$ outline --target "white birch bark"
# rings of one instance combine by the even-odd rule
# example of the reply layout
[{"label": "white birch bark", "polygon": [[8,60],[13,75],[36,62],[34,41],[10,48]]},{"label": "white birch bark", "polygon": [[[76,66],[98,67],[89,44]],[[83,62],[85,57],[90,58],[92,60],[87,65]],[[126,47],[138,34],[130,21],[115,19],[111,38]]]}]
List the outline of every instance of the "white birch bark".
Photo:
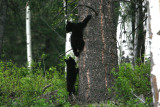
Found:
[{"label": "white birch bark", "polygon": [[151,21],[150,16],[150,12],[149,8],[148,1],[144,1],[147,9],[146,16],[147,16],[146,25],[144,27],[146,31],[145,44],[145,57],[144,55],[145,60],[143,61],[147,61],[150,60],[151,56],[151,42],[152,44],[151,39],[150,25],[150,19]]},{"label": "white birch bark", "polygon": [[31,69],[32,56],[31,47],[31,32],[30,19],[31,21],[30,13],[30,9],[28,4],[26,7],[26,37],[27,41],[26,39],[27,45],[27,56],[28,68]]},{"label": "white birch bark", "polygon": [[152,42],[151,49],[151,53],[152,59],[151,57],[152,62],[151,77],[151,82],[153,97],[153,101],[154,107],[160,107],[160,97],[159,99],[160,95],[160,1],[158,0],[149,0],[150,16],[151,21],[150,19],[151,28],[150,28],[152,39],[151,37]]},{"label": "white birch bark", "polygon": [[[71,33],[69,32],[70,33],[66,33],[66,37],[65,48],[65,56],[72,55],[70,56],[74,56],[73,52],[74,51],[70,49],[72,49],[71,44],[71,40],[70,42],[71,38],[70,40],[71,36]],[[66,6],[67,6],[66,0],[63,0],[63,3],[65,14],[64,14],[66,19],[65,20],[65,26],[67,23],[67,10]],[[67,67],[65,67],[65,72],[67,72]]]},{"label": "white birch bark", "polygon": [[[123,21],[121,16],[119,16],[117,30],[117,38],[118,44],[117,42],[118,52],[118,63],[120,64],[122,61],[127,62],[132,62],[134,56],[133,55],[133,47],[132,40],[133,40],[131,32],[132,32],[132,28],[131,24],[132,24],[130,19],[126,19],[125,22],[121,22]],[[125,14],[125,3],[121,2],[123,3],[120,3],[120,4],[122,11],[122,15]]]},{"label": "white birch bark", "polygon": [[[65,56],[71,55],[72,57],[74,55],[72,50],[70,49],[72,49],[71,46],[71,40],[70,42],[71,33],[66,33],[66,37],[65,48],[65,54],[66,52]],[[67,11],[66,8],[67,10],[66,5],[66,0],[63,0],[64,10],[65,11]],[[65,18],[66,16],[65,23],[66,25],[67,23],[67,13],[65,13]]]}]

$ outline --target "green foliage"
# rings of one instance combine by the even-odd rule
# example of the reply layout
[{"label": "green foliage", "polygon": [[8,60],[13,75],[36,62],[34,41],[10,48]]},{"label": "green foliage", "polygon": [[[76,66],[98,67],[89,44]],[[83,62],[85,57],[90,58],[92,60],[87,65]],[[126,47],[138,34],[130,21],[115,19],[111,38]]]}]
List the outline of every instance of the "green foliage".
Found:
[{"label": "green foliage", "polygon": [[[65,76],[60,73],[59,72],[55,67],[50,67],[48,71],[46,69],[46,77],[44,77],[43,70],[39,66],[37,67],[32,67],[32,70],[30,71],[25,67],[18,67],[10,61],[8,62],[2,62],[1,60],[0,65],[0,106],[28,106],[35,107],[44,106],[44,107],[60,105],[66,105],[64,106],[70,105],[69,102],[66,101],[68,93],[66,90],[66,83]],[[44,89],[44,87],[48,86],[48,84],[50,85],[48,88]],[[33,64],[33,66],[35,65],[37,64]]]},{"label": "green foliage", "polygon": [[[52,106],[58,106],[69,107],[72,105],[67,101],[67,97],[68,93],[66,90],[66,81],[64,73],[59,72],[56,67],[50,67],[49,70],[46,70],[46,76],[44,76],[44,72],[42,67],[41,69],[41,63],[38,63],[34,62],[32,66],[32,70],[30,71],[25,67],[17,67],[17,65],[12,63],[12,61],[6,62],[2,62],[1,60],[0,65],[0,106],[26,106],[37,107],[41,106],[45,107]],[[132,64],[126,64],[126,63],[119,66],[119,72],[112,72],[116,78],[116,83],[114,88],[116,97],[118,100],[118,106],[120,107],[129,106],[136,107],[138,103],[138,107],[145,107],[146,105],[150,105],[152,101],[151,92],[151,88],[149,79],[150,73],[150,65],[149,63],[145,64],[137,65],[134,67],[130,65]],[[97,106],[105,107],[106,105],[108,106],[117,107],[117,103],[116,105],[115,102],[108,101],[107,103],[102,103]],[[146,102],[146,104],[141,103],[139,99],[136,98],[133,94],[133,93],[137,95],[138,96],[142,94],[144,95]],[[96,104],[91,104],[87,106],[90,107],[95,107],[98,105]],[[48,88],[44,89],[46,86],[50,85]],[[75,107],[79,107],[79,105],[75,105]],[[64,66],[64,63],[59,66]],[[110,88],[109,91],[113,91]],[[78,81],[76,84],[77,84],[78,87]]]},{"label": "green foliage", "polygon": [[[152,100],[151,92],[150,79],[150,63],[143,64],[134,66],[134,68],[131,64],[127,63],[124,63],[119,66],[119,72],[112,72],[116,78],[116,83],[114,88],[116,97],[119,101],[128,105],[129,106],[138,102],[141,102],[132,94],[134,94],[138,96],[142,95],[144,96],[146,101],[146,105],[149,104],[147,105],[151,104]],[[144,107],[144,104],[143,105]]]},{"label": "green foliage", "polygon": [[[31,26],[32,46],[32,53],[33,59],[37,62],[41,61],[42,63],[43,59],[42,60],[41,56],[44,52],[47,56],[45,56],[45,65],[47,69],[51,66],[56,66],[59,64],[59,60],[57,59],[60,54],[64,53],[65,47],[65,28],[64,15],[63,0],[52,0],[46,1],[38,0],[34,0],[29,2],[31,13]],[[26,62],[27,58],[23,56],[26,56],[26,40],[25,25],[26,13],[25,8],[28,1],[24,0],[25,1],[19,0],[8,0],[8,5],[6,21],[4,31],[3,42],[3,46],[2,51],[3,51],[1,59],[4,61],[12,60],[18,64],[19,66],[23,66]],[[55,31],[53,31],[53,27],[54,28],[56,27]],[[63,12],[59,12],[60,9]],[[57,33],[54,32],[56,31]]]}]

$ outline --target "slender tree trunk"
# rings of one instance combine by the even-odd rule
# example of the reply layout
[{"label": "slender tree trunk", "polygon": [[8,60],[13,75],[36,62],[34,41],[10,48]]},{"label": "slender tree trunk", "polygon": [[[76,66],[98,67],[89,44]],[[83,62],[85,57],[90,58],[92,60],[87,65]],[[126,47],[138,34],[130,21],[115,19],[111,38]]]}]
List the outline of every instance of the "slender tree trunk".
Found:
[{"label": "slender tree trunk", "polygon": [[[66,52],[65,56],[71,55],[74,56],[73,51],[71,47],[71,39],[70,41],[71,36],[71,32],[67,33],[66,32],[66,36],[65,47],[65,54]],[[67,1],[69,0],[63,0],[63,4],[65,13],[64,15],[65,17],[65,26],[67,23]],[[65,67],[65,72],[67,72],[67,67]]]},{"label": "slender tree trunk", "polygon": [[32,58],[31,45],[31,32],[30,19],[31,21],[30,13],[30,9],[28,4],[26,7],[26,37],[27,41],[26,39],[27,45],[27,57],[28,67],[30,70],[31,66]]},{"label": "slender tree trunk", "polygon": [[152,66],[151,73],[151,82],[153,97],[153,101],[154,107],[160,107],[160,19],[159,21],[160,17],[160,1],[158,0],[147,0],[149,1],[150,15],[150,32],[152,41],[151,50],[151,58],[152,56],[151,60],[152,64],[151,68]]},{"label": "slender tree trunk", "polygon": [[0,3],[0,56],[1,58],[2,50],[2,45],[3,39],[4,29],[6,16],[7,10],[7,2],[9,1],[5,0],[1,0]]},{"label": "slender tree trunk", "polygon": [[113,77],[110,71],[114,68],[118,69],[117,45],[116,42],[116,28],[115,24],[113,20],[113,7],[112,9],[113,4],[112,0],[80,0],[78,4],[84,4],[89,6],[95,9],[99,14],[98,16],[93,15],[94,13],[93,11],[85,7],[79,7],[79,12],[80,20],[83,20],[88,14],[92,14],[93,16],[87,27],[85,29],[84,38],[85,42],[85,46],[83,51],[80,56],[79,67],[80,71],[79,72],[79,93],[78,91],[79,96],[79,100],[84,103],[87,102],[94,102],[105,101],[113,97],[113,95],[112,91],[110,92],[109,93],[109,88],[111,88],[114,83]]},{"label": "slender tree trunk", "polygon": [[147,16],[146,25],[145,27],[146,31],[145,44],[145,61],[146,61],[150,60],[151,56],[151,45],[152,41],[151,40],[152,34],[151,36],[150,27],[151,27],[150,24],[151,26],[150,22],[151,18],[150,20],[150,12],[149,5],[148,1],[145,1],[146,11],[147,9],[146,16]]},{"label": "slender tree trunk", "polygon": [[138,38],[137,41],[138,39],[137,45],[138,43],[137,48],[137,55],[136,53],[137,56],[136,57],[141,59],[142,63],[144,60],[144,55],[143,57],[145,50],[145,37],[143,23],[144,18],[144,14],[142,8],[142,6],[143,0],[138,0],[138,6],[137,4],[138,8],[137,6],[138,10],[138,25],[137,23],[138,27],[137,34],[138,32],[137,37]]},{"label": "slender tree trunk", "polygon": [[[136,17],[135,18],[136,14],[136,7],[135,0],[131,0],[132,16],[132,35],[133,41],[132,39],[133,51],[133,55],[134,57],[134,52],[135,44],[134,46],[135,36],[135,25],[136,19],[135,21]],[[135,56],[132,61],[132,64],[135,65],[135,59],[136,61]]]},{"label": "slender tree trunk", "polygon": [[[71,33],[69,32],[70,33],[66,33],[66,37],[65,48],[66,56],[71,55],[73,56],[74,55],[72,50],[70,49],[72,49],[71,46],[71,40],[70,42]],[[68,8],[67,4],[67,0],[63,0],[63,4],[65,13],[64,16],[66,17],[65,22],[66,25],[67,23],[67,6]],[[66,72],[66,67],[65,70]]]}]

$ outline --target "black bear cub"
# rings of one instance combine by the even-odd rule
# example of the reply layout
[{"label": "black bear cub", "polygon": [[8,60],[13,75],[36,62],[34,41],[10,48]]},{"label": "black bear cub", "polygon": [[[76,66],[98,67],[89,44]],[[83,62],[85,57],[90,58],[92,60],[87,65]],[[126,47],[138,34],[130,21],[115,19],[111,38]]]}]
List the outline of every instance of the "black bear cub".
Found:
[{"label": "black bear cub", "polygon": [[81,51],[82,53],[85,43],[83,39],[83,32],[84,28],[88,25],[87,24],[91,18],[92,16],[93,15],[88,15],[83,21],[78,23],[74,23],[67,21],[66,30],[67,34],[68,32],[72,32],[71,39],[71,46],[73,50],[75,56],[78,57],[79,57],[80,53]]},{"label": "black bear cub", "polygon": [[68,58],[70,59],[65,59],[65,61],[67,65],[67,79],[66,77],[67,81],[67,91],[69,92],[69,96],[72,96],[70,95],[75,94],[75,85],[74,87],[76,80],[76,79],[78,72],[78,68],[76,68],[76,64],[75,60],[71,57]]}]

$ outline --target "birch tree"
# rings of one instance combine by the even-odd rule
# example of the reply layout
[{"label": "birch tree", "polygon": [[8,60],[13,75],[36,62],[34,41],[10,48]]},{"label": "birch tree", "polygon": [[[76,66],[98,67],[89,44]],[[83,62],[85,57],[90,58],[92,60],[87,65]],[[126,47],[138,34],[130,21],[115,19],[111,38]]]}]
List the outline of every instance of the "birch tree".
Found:
[{"label": "birch tree", "polygon": [[[148,56],[149,51],[149,45],[145,46],[145,44],[149,44],[149,39],[147,36],[146,38],[147,27],[145,27],[147,22],[148,16],[147,18],[146,9],[147,11],[146,5],[147,5],[146,1],[138,0],[131,0],[126,2],[122,1],[121,4],[120,12],[121,12],[119,16],[119,22],[117,30],[118,51],[119,59],[119,63],[122,61],[128,62],[132,62],[133,66],[137,60],[137,58],[140,58],[143,63],[144,60],[144,56],[144,55],[146,52]],[[145,39],[147,38],[147,40],[145,43]],[[147,52],[145,49],[146,46]],[[145,58],[147,58],[150,56],[146,57]]]},{"label": "birch tree", "polygon": [[88,14],[92,14],[93,16],[93,17],[88,24],[88,25],[85,29],[84,38],[85,42],[85,46],[83,51],[80,56],[79,63],[79,90],[78,94],[79,96],[79,100],[84,103],[85,102],[93,102],[106,101],[107,99],[111,99],[114,97],[113,93],[109,91],[114,83],[114,79],[110,71],[114,68],[118,69],[117,44],[116,46],[116,28],[114,24],[113,17],[113,4],[112,0],[98,0],[100,1],[94,0],[79,0],[79,5],[84,4],[89,6],[95,9],[99,14],[98,16],[94,16],[92,11],[85,7],[79,7],[79,14],[80,20],[83,20]]},{"label": "birch tree", "polygon": [[[71,46],[71,40],[70,42],[71,33],[69,32],[70,33],[66,33],[66,39],[65,46],[65,50],[66,56],[69,55],[73,55],[73,51],[70,49],[72,49]],[[63,4],[65,13],[65,26],[67,23],[67,6],[68,8],[67,4],[67,0],[63,0]]]},{"label": "birch tree", "polygon": [[151,75],[151,82],[153,97],[153,101],[154,107],[160,107],[160,97],[159,99],[160,95],[160,1],[158,0],[147,0],[149,1],[150,15],[150,31],[152,43],[151,48],[151,53],[152,59],[151,57],[152,63],[151,68],[152,66]]},{"label": "birch tree", "polygon": [[[120,10],[121,14],[119,16],[117,30],[117,39],[118,55],[118,60],[119,64],[122,62],[132,62],[134,58],[133,51],[133,38],[134,34],[132,34],[132,22],[130,17],[126,17],[130,15],[127,14],[127,11],[129,11],[129,8],[127,3],[121,2],[120,5]],[[124,18],[125,16],[125,20]]]},{"label": "birch tree", "polygon": [[31,30],[30,19],[31,21],[30,12],[30,8],[27,2],[26,11],[26,37],[27,41],[26,39],[27,45],[27,56],[28,68],[31,68],[32,57],[31,48]]},{"label": "birch tree", "polygon": [[151,37],[150,26],[150,19],[151,21],[150,17],[151,19],[150,15],[150,11],[148,1],[146,1],[148,0],[144,1],[144,5],[146,6],[147,13],[146,11],[145,15],[147,18],[146,23],[144,27],[145,31],[146,31],[145,44],[145,53],[144,60],[146,61],[150,60],[151,56],[151,43],[152,43],[151,39],[152,35]]}]

